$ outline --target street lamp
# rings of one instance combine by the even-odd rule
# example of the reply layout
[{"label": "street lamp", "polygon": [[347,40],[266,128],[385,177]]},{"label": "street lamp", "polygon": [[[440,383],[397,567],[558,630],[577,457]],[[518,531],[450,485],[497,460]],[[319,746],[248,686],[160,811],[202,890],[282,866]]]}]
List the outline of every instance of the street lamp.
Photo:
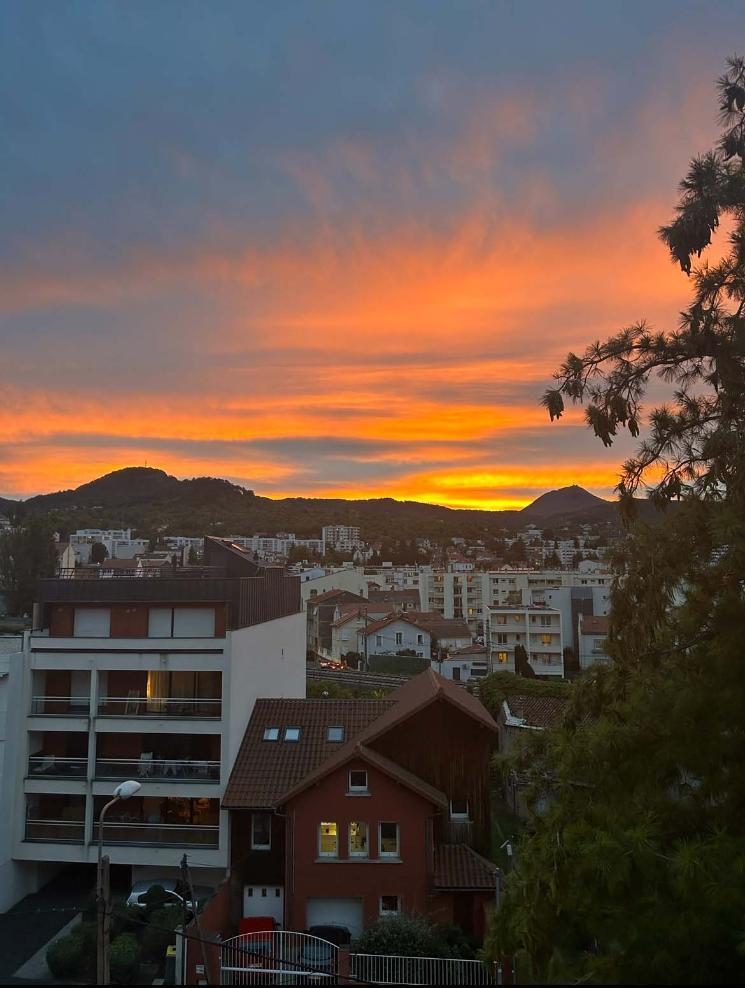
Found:
[{"label": "street lamp", "polygon": [[104,881],[103,838],[105,816],[109,809],[118,802],[129,799],[141,789],[141,784],[133,780],[128,780],[115,787],[114,798],[105,804],[99,816],[98,829],[97,897],[98,917],[97,962],[97,983],[104,986],[110,984],[109,957],[109,886],[108,857],[106,861],[106,873]]}]

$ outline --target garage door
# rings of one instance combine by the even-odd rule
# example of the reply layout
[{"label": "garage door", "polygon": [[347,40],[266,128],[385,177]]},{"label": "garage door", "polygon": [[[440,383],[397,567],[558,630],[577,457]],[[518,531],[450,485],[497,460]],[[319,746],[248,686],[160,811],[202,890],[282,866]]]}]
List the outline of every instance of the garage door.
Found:
[{"label": "garage door", "polygon": [[307,912],[306,923],[307,927],[319,925],[338,925],[347,927],[355,938],[363,933],[363,900],[359,898],[309,898],[307,902]]}]

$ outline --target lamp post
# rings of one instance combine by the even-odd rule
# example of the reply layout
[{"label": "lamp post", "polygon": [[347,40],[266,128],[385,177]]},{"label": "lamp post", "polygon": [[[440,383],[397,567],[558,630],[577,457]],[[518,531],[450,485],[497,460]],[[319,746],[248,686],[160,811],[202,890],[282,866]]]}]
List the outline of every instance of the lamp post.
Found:
[{"label": "lamp post", "polygon": [[141,788],[141,783],[129,779],[114,789],[114,798],[105,804],[100,813],[98,823],[97,897],[98,932],[97,943],[97,975],[98,985],[110,985],[109,956],[109,923],[110,919],[109,894],[109,859],[103,857],[103,837],[105,816],[110,808],[118,802],[128,799],[137,793]]}]

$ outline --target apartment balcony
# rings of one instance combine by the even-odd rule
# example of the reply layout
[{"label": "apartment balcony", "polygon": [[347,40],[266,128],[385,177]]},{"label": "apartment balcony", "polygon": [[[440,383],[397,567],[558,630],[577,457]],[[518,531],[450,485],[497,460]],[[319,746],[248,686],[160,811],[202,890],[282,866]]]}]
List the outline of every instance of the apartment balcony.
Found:
[{"label": "apartment balcony", "polygon": [[129,695],[125,697],[115,696],[106,696],[99,699],[98,712],[99,717],[145,717],[162,718],[166,717],[183,718],[220,719],[222,710],[221,699],[197,697],[133,697]]},{"label": "apartment balcony", "polygon": [[36,778],[40,777],[49,778],[85,779],[87,775],[87,769],[88,761],[87,757],[65,757],[52,754],[34,755],[28,759],[28,776]]},{"label": "apartment balcony", "polygon": [[173,759],[155,759],[144,754],[136,759],[119,759],[105,758],[97,759],[95,765],[95,778],[99,780],[126,780],[132,778],[142,781],[175,782],[183,780],[202,782],[216,783],[220,781],[220,762],[211,760]]},{"label": "apartment balcony", "polygon": [[99,717],[182,718],[220,719],[222,711],[221,697],[222,679],[220,671],[210,670],[187,672],[114,670],[100,673],[98,713]]},{"label": "apartment balcony", "polygon": [[75,717],[88,717],[90,710],[90,701],[89,697],[73,696],[60,696],[40,694],[32,696],[30,714],[34,716]]},{"label": "apartment balcony", "polygon": [[26,810],[26,819],[24,840],[34,842],[50,842],[70,844],[83,844],[85,836],[85,797],[81,795],[49,794],[27,795]]},{"label": "apartment balcony", "polygon": [[89,670],[50,669],[32,669],[30,714],[36,716],[73,717],[88,717],[90,713],[91,677]]},{"label": "apartment balcony", "polygon": [[[106,845],[126,845],[215,848],[219,847],[219,826],[181,825],[176,824],[121,822],[106,821],[104,833]],[[94,841],[98,841],[98,824],[94,823]]]},{"label": "apartment balcony", "polygon": [[[165,846],[215,848],[219,847],[219,800],[207,798],[161,797],[137,796],[115,807],[105,824],[104,837],[107,845]],[[108,797],[96,797],[94,803],[94,816],[93,839],[95,843],[98,839],[98,816]]]}]

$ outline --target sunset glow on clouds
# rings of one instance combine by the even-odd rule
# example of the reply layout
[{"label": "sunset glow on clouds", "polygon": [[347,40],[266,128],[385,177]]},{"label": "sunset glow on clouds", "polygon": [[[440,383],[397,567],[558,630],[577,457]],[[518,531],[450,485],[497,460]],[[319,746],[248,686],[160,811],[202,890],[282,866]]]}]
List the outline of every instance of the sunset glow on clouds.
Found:
[{"label": "sunset glow on clouds", "polygon": [[[114,468],[147,462],[180,476],[221,475],[271,496],[392,496],[460,506],[518,507],[548,488],[574,483],[609,495],[628,443],[607,451],[589,436],[576,410],[551,427],[538,401],[563,355],[642,317],[661,327],[673,325],[688,293],[686,280],[669,262],[654,232],[670,215],[676,185],[692,152],[705,149],[717,133],[712,83],[730,49],[736,6],[540,4],[522,13],[507,4],[175,4],[156,4],[85,4],[5,3],[0,14],[0,113],[10,150],[0,167],[0,494],[19,496],[77,485]],[[681,70],[696,44],[695,72]],[[558,28],[572,28],[567,42],[556,46]]]}]

